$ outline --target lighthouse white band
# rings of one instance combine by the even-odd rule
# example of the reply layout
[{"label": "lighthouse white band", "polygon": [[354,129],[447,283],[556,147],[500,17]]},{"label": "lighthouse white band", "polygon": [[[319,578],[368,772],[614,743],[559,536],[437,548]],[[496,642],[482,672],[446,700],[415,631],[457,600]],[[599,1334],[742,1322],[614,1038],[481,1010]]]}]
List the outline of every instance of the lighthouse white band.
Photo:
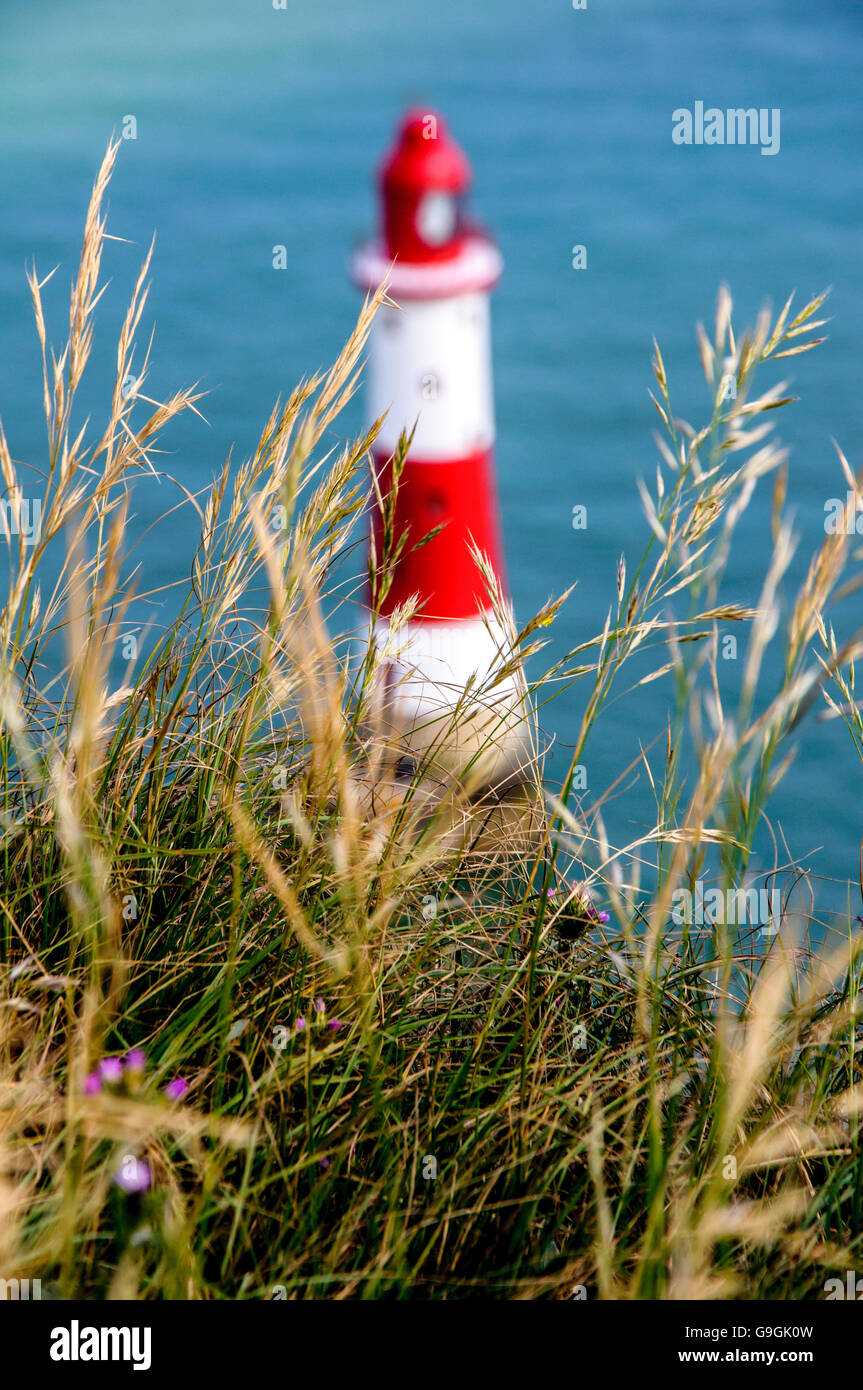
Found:
[{"label": "lighthouse white band", "polygon": [[389,257],[380,242],[372,242],[361,247],[354,255],[351,268],[354,281],[360,288],[374,291],[389,275],[389,291],[395,299],[427,299],[460,294],[472,290],[490,290],[497,282],[503,269],[503,261],[498,248],[484,237],[477,236],[469,238],[460,254],[452,260],[425,264],[411,264],[395,262]]},{"label": "lighthouse white band", "polygon": [[444,299],[408,301],[403,308],[381,307],[373,325],[369,356],[369,406],[372,420],[387,412],[378,440],[378,447],[392,453],[404,428],[409,431],[417,424],[410,457],[427,462],[455,460],[491,446],[495,438],[490,349],[489,300],[484,292],[471,292]]},{"label": "lighthouse white band", "polygon": [[426,717],[434,717],[455,707],[464,696],[469,680],[475,677],[468,703],[479,703],[488,710],[513,708],[523,696],[524,682],[514,674],[483,690],[492,672],[504,662],[510,645],[504,630],[493,614],[482,618],[443,622],[409,623],[394,633],[384,619],[375,624],[373,637],[382,657],[392,663],[390,687],[394,707],[409,722]]},{"label": "lighthouse white band", "polygon": [[[384,620],[377,623],[373,637],[382,658],[382,684],[392,728],[408,750],[427,760],[433,775],[468,779],[464,785],[501,787],[513,779],[524,781],[533,762],[532,720],[523,673],[519,668],[495,682],[492,675],[509,653],[509,639],[491,613],[484,618],[447,623],[413,623],[393,633]],[[469,692],[465,690],[472,676],[475,680]]]}]

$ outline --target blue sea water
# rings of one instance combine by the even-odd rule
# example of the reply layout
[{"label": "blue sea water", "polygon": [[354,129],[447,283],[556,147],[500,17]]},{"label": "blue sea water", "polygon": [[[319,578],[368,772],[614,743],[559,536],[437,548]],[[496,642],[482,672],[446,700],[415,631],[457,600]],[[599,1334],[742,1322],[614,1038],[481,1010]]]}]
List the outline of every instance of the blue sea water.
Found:
[{"label": "blue sea water", "polygon": [[[3,1],[0,20],[0,412],[16,459],[44,462],[38,351],[23,270],[33,256],[41,273],[61,265],[45,296],[55,342],[61,341],[89,186],[109,135],[134,114],[138,139],[125,141],[111,190],[107,272],[113,280],[99,313],[91,395],[94,412],[112,372],[114,338],[137,267],[154,232],[153,287],[143,328],[156,327],[148,393],[159,397],[195,380],[207,391],[206,422],[190,417],[169,430],[166,464],[192,492],[204,486],[232,448],[236,460],[248,455],[277,395],[333,358],[350,330],[359,304],[345,273],[350,248],[374,222],[372,174],[402,108],[413,100],[441,109],[475,166],[475,209],[500,240],[507,267],[493,307],[499,474],[509,576],[521,618],[572,582],[578,585],[558,625],[552,656],[600,630],[613,594],[619,554],[633,567],[648,536],[635,481],[655,474],[650,356],[654,333],[662,346],[679,415],[701,423],[708,402],[695,351],[694,322],[711,319],[719,281],[733,290],[738,325],[751,320],[765,297],[778,307],[793,288],[801,300],[832,284],[830,340],[817,352],[786,363],[799,402],[777,422],[791,453],[788,493],[800,542],[784,592],[791,595],[823,535],[825,499],[845,495],[831,436],[857,468],[861,453],[863,314],[863,83],[863,4],[851,0],[591,0],[579,11],[566,0],[482,4],[477,0],[335,0],[275,9],[270,0]],[[858,875],[861,766],[842,726],[809,721],[772,808],[781,857],[807,859],[820,904],[842,906],[841,884]],[[665,725],[672,687],[661,680],[608,706],[584,758],[592,797],[612,785]],[[196,540],[196,517],[188,506],[148,529],[180,496],[144,477],[134,493],[142,590],[183,580]],[[780,108],[782,148],[773,158],[747,147],[677,147],[671,140],[672,111],[701,99],[706,106]],[[752,604],[761,588],[771,547],[768,483],[739,527],[725,598]],[[644,771],[625,778],[603,809],[612,842],[631,841],[653,821],[652,797]],[[577,684],[545,713],[557,741],[549,772],[562,774],[587,691]],[[860,622],[859,597],[834,614],[840,640]],[[360,428],[360,401],[337,426],[341,435]],[[588,508],[588,528],[574,532],[571,511],[579,502]],[[587,270],[572,269],[573,245],[587,246]],[[273,270],[272,247],[287,247],[287,269]],[[733,693],[742,659],[725,684]]]}]

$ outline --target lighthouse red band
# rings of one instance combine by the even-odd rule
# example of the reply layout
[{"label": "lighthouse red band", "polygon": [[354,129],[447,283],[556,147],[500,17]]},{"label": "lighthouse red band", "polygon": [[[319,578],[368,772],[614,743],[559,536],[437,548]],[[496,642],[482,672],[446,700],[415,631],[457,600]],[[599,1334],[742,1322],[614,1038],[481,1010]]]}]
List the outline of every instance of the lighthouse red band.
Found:
[{"label": "lighthouse red band", "polygon": [[[375,318],[370,345],[368,419],[387,414],[373,453],[383,495],[391,489],[391,461],[402,430],[415,431],[397,495],[396,534],[408,533],[374,638],[385,639],[389,614],[416,594],[419,610],[400,639],[399,656],[406,670],[401,699],[420,708],[454,702],[472,674],[481,676],[492,667],[504,640],[492,617],[486,585],[471,554],[471,542],[486,554],[498,579],[504,584],[503,555],[494,468],[494,421],[490,337],[489,293],[501,275],[502,259],[491,238],[468,219],[466,204],[472,171],[438,113],[415,111],[406,116],[380,172],[381,234],[355,254],[352,268],[355,282],[371,291],[389,274],[389,294],[399,307],[384,306]],[[380,538],[380,514],[371,521]],[[432,540],[417,545],[433,530]]]},{"label": "lighthouse red band", "polygon": [[[489,607],[486,585],[471,551],[471,542],[487,555],[499,576],[502,570],[501,543],[493,490],[493,458],[491,449],[483,448],[459,460],[434,461],[408,458],[401,478],[395,513],[395,533],[409,535],[381,610],[386,616],[417,593],[421,599],[419,621],[442,622],[475,618]],[[383,494],[392,487],[391,461],[376,450],[376,466]],[[378,512],[374,518],[378,555],[382,552],[382,519]],[[430,533],[441,527],[424,546],[414,549],[412,544]]]}]

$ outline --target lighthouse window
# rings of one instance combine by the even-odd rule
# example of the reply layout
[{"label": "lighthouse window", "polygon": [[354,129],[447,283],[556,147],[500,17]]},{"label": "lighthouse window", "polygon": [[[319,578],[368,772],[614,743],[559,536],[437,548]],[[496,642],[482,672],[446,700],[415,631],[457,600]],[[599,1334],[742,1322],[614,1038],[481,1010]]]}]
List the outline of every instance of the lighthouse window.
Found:
[{"label": "lighthouse window", "polygon": [[421,199],[417,211],[417,231],[422,240],[429,246],[438,246],[450,240],[456,232],[458,215],[457,201],[452,195],[440,192],[430,192]]}]

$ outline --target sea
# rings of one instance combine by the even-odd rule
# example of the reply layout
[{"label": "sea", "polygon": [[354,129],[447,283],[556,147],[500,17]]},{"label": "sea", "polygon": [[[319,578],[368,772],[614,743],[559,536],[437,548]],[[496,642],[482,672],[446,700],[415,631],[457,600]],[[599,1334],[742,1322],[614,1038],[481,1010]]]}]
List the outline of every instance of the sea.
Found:
[{"label": "sea", "polygon": [[[406,106],[440,110],[474,166],[473,210],[498,239],[506,265],[492,308],[499,486],[509,580],[518,618],[525,621],[552,596],[575,584],[533,674],[600,632],[615,597],[619,556],[633,572],[649,538],[638,482],[654,486],[659,418],[649,396],[653,336],[660,343],[677,415],[699,427],[711,412],[694,339],[696,321],[712,322],[719,284],[729,285],[738,330],[796,290],[798,305],[831,286],[824,346],[764,371],[765,388],[786,377],[798,402],[775,415],[777,433],[789,451],[787,505],[796,538],[795,556],[780,586],[780,627],[765,660],[757,707],[764,708],[782,679],[782,635],[812,553],[823,541],[828,499],[846,496],[834,440],[857,470],[863,441],[863,2],[852,0],[537,0],[528,6],[513,0],[145,0],[1,0],[0,20],[0,412],[14,458],[37,469],[46,463],[39,352],[24,271],[57,272],[44,290],[50,340],[62,343],[89,188],[111,133],[125,134],[108,200],[107,291],[97,311],[95,346],[82,401],[97,428],[111,384],[117,331],[139,265],[155,234],[152,286],[140,338],[154,337],[146,393],[159,399],[192,382],[208,393],[201,409],[168,429],[162,463],[191,493],[203,489],[228,457],[247,458],[277,397],[333,360],[353,326],[360,302],[346,272],[352,246],[376,224],[374,173]],[[863,913],[859,878],[863,768],[849,730],[818,702],[788,744],[795,754],[758,835],[754,872],[794,862],[805,868],[819,919]],[[622,846],[649,832],[657,811],[643,755],[659,779],[675,689],[669,676],[633,689],[639,668],[615,685],[584,751],[584,809],[599,804],[610,843]],[[154,634],[179,605],[197,541],[198,517],[173,485],[142,474],[133,496],[138,590],[165,590],[141,616]],[[770,480],[763,481],[737,529],[722,598],[756,606],[772,555]],[[778,112],[778,146],[676,143],[674,112],[716,107]],[[568,685],[541,711],[550,786],[566,772],[590,688],[584,679]],[[737,655],[719,663],[723,705],[734,716],[746,653],[746,630],[739,626]],[[863,622],[860,591],[828,610],[840,644]],[[362,428],[361,395],[333,427],[333,444]],[[586,507],[587,526],[573,528],[574,507]]]}]

